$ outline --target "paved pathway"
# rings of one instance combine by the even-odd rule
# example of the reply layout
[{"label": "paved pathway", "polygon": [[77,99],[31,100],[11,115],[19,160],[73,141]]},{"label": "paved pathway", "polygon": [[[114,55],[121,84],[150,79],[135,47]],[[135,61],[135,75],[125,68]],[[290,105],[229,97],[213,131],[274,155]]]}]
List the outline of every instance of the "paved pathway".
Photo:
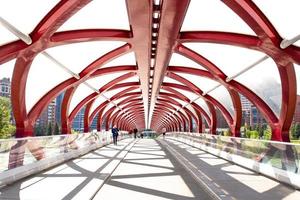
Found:
[{"label": "paved pathway", "polygon": [[[300,192],[280,183],[228,162],[205,152],[182,143],[168,139],[164,140],[142,139],[135,140],[131,139],[126,139],[118,143],[118,146],[110,145],[104,147],[73,160],[0,189],[0,200],[13,200],[17,199],[28,200],[56,200],[61,199],[65,200],[74,199],[85,200],[89,199],[122,200],[162,200],[169,199],[178,200],[201,199],[206,200],[211,199],[210,191],[213,190],[218,198],[224,200],[235,199],[256,200],[260,199],[269,200],[296,200],[300,199]],[[207,188],[203,187],[206,185],[210,186]]]}]

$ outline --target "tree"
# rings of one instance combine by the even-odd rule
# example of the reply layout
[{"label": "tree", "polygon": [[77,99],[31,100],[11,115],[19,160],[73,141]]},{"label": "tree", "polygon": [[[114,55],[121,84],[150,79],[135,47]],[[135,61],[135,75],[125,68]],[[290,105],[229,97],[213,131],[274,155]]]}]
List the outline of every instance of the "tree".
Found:
[{"label": "tree", "polygon": [[55,123],[54,131],[54,135],[59,135],[60,133],[60,132],[59,128],[58,123]]},{"label": "tree", "polygon": [[263,139],[266,140],[270,140],[272,136],[272,132],[270,127],[267,127],[264,131],[263,135]]},{"label": "tree", "polygon": [[300,124],[298,123],[297,123],[293,126],[295,126],[294,129],[293,138],[295,139],[299,139],[300,135]]},{"label": "tree", "polygon": [[11,108],[9,99],[4,97],[0,97],[0,139],[3,138],[3,139],[11,137],[15,132],[15,126],[12,125],[10,121],[11,117]]},{"label": "tree", "polygon": [[47,130],[47,134],[48,136],[53,135],[53,130],[52,123],[49,122],[48,125]]}]

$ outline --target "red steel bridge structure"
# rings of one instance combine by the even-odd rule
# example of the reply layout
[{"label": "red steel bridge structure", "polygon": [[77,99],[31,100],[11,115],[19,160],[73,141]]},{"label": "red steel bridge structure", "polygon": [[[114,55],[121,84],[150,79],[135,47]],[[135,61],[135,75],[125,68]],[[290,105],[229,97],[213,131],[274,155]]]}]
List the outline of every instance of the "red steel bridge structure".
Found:
[{"label": "red steel bridge structure", "polygon": [[[61,113],[61,125],[63,134],[70,133],[73,120],[78,112],[85,106],[84,123],[84,131],[88,132],[93,119],[97,117],[99,131],[104,122],[108,130],[112,123],[125,130],[148,128],[158,131],[165,128],[169,131],[193,131],[193,121],[197,126],[197,132],[201,132],[204,119],[210,134],[215,134],[217,126],[216,108],[222,113],[234,137],[239,137],[242,117],[242,108],[240,93],[253,103],[266,120],[272,131],[272,140],[289,141],[289,131],[295,110],[297,90],[297,80],[295,70],[300,65],[300,49],[297,41],[300,37],[286,38],[278,30],[277,24],[272,23],[267,11],[260,6],[259,1],[243,0],[223,0],[217,2],[251,31],[251,35],[228,30],[212,30],[206,29],[184,30],[185,23],[200,24],[204,21],[209,21],[211,17],[204,18],[190,17],[189,9],[200,9],[194,0],[130,0],[114,2],[115,6],[119,3],[124,4],[124,11],[127,15],[128,29],[100,27],[59,30],[82,11],[96,2],[89,0],[61,0],[51,7],[38,21],[30,32],[22,33],[14,23],[1,15],[1,24],[19,38],[0,45],[0,63],[3,67],[13,59],[12,92],[11,96],[13,112],[17,128],[16,137],[33,136],[34,124],[45,107],[63,91],[64,95]],[[231,66],[238,74],[230,76],[222,64],[214,62],[213,57],[202,55],[195,45],[212,44],[256,52],[264,56],[256,62],[241,70],[238,66]],[[267,59],[272,63],[269,76],[278,75],[280,82],[278,107],[272,106],[268,98],[257,90],[257,84],[252,87],[236,77],[243,73],[247,79],[247,70],[262,68],[259,64]],[[67,64],[60,62],[59,56],[53,56],[57,48],[93,42],[116,43],[121,44],[107,50],[103,47],[103,54],[88,60],[76,70]],[[44,73],[34,74],[35,64],[42,54],[56,65],[66,76],[56,81],[56,75]],[[171,60],[176,56],[193,63],[193,65],[177,63]],[[70,59],[80,56],[83,58],[89,54],[82,47],[82,54],[70,55]],[[33,100],[30,96],[29,89],[34,94],[38,87],[43,89]],[[133,54],[133,63],[122,62],[122,58]],[[207,90],[201,88],[210,82],[215,84]],[[103,17],[97,21],[110,21],[112,17]],[[219,57],[223,53],[216,48],[214,54]],[[213,13],[215,17],[222,19],[223,14]],[[232,57],[233,63],[244,57]],[[249,77],[253,83],[258,82],[254,77]],[[43,81],[38,82],[37,76],[43,77]],[[114,4],[109,12],[114,13]],[[22,18],[15,13],[15,18]],[[218,95],[213,95],[218,89]],[[110,65],[113,61],[118,64]],[[44,64],[38,68],[45,68]],[[29,85],[34,86],[28,89]]]}]

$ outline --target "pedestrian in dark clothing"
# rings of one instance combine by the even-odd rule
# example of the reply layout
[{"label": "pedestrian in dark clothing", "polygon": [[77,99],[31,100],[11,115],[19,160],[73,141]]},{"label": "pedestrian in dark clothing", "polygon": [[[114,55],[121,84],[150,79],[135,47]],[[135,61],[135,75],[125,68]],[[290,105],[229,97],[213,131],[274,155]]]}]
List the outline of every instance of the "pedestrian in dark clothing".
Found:
[{"label": "pedestrian in dark clothing", "polygon": [[117,141],[119,129],[115,126],[117,125],[114,125],[112,129],[113,139],[114,146],[115,145],[117,145]]},{"label": "pedestrian in dark clothing", "polygon": [[133,131],[134,135],[135,140],[137,137],[138,128],[137,130],[135,127]]}]

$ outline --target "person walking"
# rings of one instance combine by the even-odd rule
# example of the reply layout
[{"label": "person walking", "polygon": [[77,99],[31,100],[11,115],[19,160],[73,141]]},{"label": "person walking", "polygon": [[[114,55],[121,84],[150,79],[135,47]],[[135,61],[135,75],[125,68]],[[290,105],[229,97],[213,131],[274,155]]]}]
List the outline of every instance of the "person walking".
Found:
[{"label": "person walking", "polygon": [[135,127],[133,131],[134,135],[135,140],[137,137],[138,128],[137,130]]},{"label": "person walking", "polygon": [[116,126],[115,124],[112,129],[113,139],[114,146],[115,145],[117,145],[118,134],[119,130]]},{"label": "person walking", "polygon": [[164,128],[162,129],[163,139],[165,139],[166,129],[167,128]]}]

